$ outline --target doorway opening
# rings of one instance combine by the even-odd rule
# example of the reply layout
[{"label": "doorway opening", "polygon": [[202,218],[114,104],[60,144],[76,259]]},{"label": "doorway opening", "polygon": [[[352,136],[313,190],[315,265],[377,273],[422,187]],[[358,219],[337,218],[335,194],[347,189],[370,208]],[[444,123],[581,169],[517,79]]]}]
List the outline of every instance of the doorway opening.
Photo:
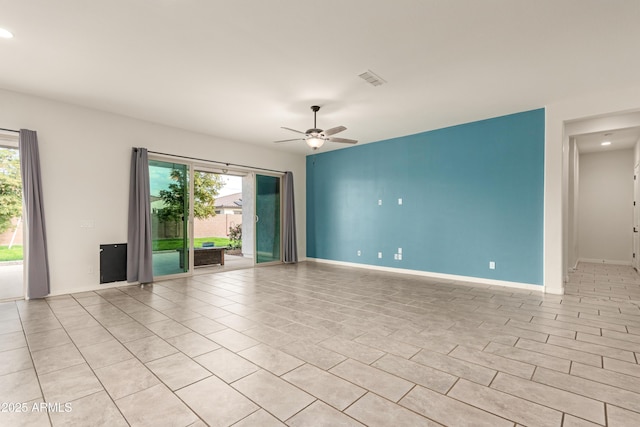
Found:
[{"label": "doorway opening", "polygon": [[[194,267],[193,274],[199,275],[208,273],[254,267],[253,234],[254,225],[253,216],[253,173],[211,169],[197,166],[195,170],[194,195],[194,219],[193,223],[194,251],[209,251],[216,250],[210,248],[221,248],[224,252],[223,258],[211,257],[208,261],[205,257],[194,255]],[[212,198],[209,209],[205,209],[205,202]],[[198,182],[208,184],[203,185]]]},{"label": "doorway opening", "polygon": [[640,111],[581,120],[565,123],[565,132],[568,138],[568,185],[565,197],[567,211],[564,241],[565,259],[565,274],[573,270],[580,261],[624,265],[636,265],[639,251],[637,234],[634,227],[637,223],[637,191],[634,187],[634,169],[638,164],[637,154],[640,141]]},{"label": "doorway opening", "polygon": [[22,216],[23,212],[22,183],[20,168],[20,160],[17,135],[5,134],[0,134],[0,300],[22,298],[24,297],[24,258],[23,235],[23,223]]}]

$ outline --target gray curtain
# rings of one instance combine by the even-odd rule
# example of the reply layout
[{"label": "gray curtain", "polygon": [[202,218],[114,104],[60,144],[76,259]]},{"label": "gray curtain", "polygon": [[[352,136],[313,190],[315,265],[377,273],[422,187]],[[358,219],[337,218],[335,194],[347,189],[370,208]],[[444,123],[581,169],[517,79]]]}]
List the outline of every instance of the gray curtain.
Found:
[{"label": "gray curtain", "polygon": [[26,267],[27,297],[31,299],[46,297],[50,292],[50,284],[45,223],[42,192],[42,184],[37,135],[35,131],[21,129],[19,133],[19,141],[20,163],[23,188],[23,201],[26,213],[27,236],[26,255]]},{"label": "gray curtain", "polygon": [[146,148],[132,148],[129,196],[128,229],[127,262],[127,282],[151,283],[153,280],[152,259],[151,220],[150,209],[150,191],[148,157]]},{"label": "gray curtain", "polygon": [[294,263],[298,262],[295,214],[294,192],[293,175],[291,171],[286,171],[283,177],[284,206],[283,231],[283,247],[284,263]]}]

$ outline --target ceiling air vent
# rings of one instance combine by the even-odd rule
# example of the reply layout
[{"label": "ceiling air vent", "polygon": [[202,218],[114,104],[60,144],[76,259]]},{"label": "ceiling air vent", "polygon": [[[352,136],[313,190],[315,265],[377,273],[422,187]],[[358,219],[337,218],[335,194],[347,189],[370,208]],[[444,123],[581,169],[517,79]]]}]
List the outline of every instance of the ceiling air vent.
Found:
[{"label": "ceiling air vent", "polygon": [[373,86],[379,86],[387,82],[370,70],[368,70],[358,76]]}]

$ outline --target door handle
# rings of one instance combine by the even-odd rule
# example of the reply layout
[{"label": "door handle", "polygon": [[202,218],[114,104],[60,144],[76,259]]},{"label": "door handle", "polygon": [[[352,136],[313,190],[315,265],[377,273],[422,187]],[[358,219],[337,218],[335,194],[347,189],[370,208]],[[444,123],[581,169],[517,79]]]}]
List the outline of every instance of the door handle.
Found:
[{"label": "door handle", "polygon": [[259,221],[259,217],[260,216],[256,215],[256,219],[255,222],[258,223]]}]

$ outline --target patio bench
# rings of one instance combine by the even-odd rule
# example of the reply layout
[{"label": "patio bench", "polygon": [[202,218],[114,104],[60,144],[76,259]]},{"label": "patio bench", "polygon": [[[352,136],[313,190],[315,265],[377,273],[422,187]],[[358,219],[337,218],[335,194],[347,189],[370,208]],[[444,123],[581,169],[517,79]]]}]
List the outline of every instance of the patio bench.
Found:
[{"label": "patio bench", "polygon": [[[194,267],[218,264],[224,265],[224,259],[225,247],[199,247],[194,249]],[[180,268],[184,268],[182,252],[184,248],[180,248],[176,250],[180,253]],[[186,258],[188,261],[188,255]]]}]

